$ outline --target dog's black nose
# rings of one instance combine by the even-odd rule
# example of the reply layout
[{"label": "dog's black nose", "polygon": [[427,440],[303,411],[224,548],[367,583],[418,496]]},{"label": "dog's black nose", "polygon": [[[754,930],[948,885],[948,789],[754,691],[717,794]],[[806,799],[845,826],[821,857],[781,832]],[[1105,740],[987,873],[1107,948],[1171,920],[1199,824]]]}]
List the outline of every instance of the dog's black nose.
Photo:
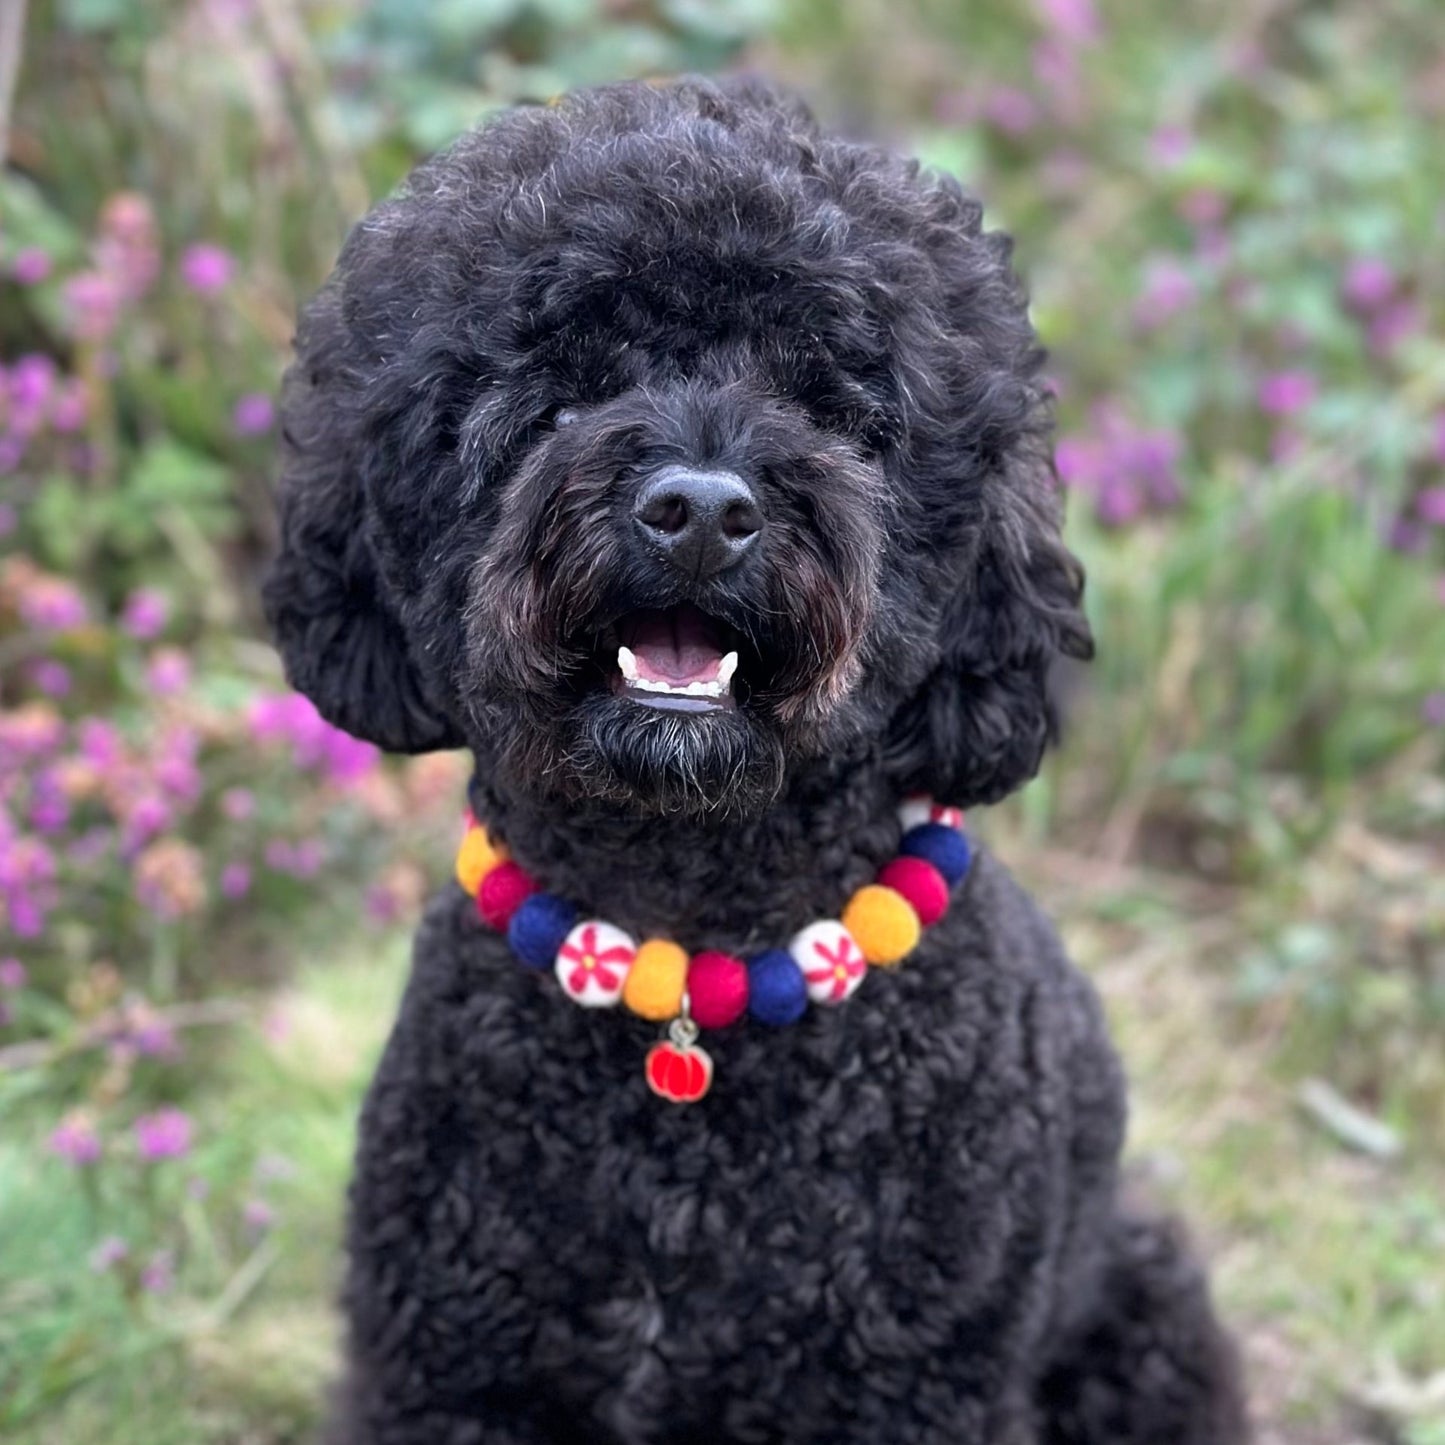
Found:
[{"label": "dog's black nose", "polygon": [[644,538],[670,562],[695,580],[710,577],[738,563],[756,541],[764,520],[752,490],[735,473],[670,466],[645,483],[634,504],[634,519]]}]

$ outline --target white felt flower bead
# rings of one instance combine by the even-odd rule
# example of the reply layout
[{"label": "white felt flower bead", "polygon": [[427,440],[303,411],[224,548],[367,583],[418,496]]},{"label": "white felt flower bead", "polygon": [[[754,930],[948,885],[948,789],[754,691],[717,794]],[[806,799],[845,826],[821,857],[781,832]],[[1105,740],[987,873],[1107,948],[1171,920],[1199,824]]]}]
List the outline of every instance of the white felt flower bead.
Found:
[{"label": "white felt flower bead", "polygon": [[809,998],[816,1003],[827,1005],[840,1004],[854,992],[867,972],[868,966],[861,949],[846,928],[837,920],[824,920],[809,925],[796,934],[789,944],[789,951],[802,972]]},{"label": "white felt flower bead", "polygon": [[607,1007],[617,1004],[637,950],[636,942],[621,929],[601,920],[584,920],[572,928],[559,950],[555,962],[556,976],[564,989],[576,1002],[589,1007]]},{"label": "white felt flower bead", "polygon": [[964,815],[962,809],[937,803],[926,795],[918,794],[906,798],[899,808],[898,813],[903,832],[907,832],[913,828],[928,823],[938,823],[960,830],[964,825]]}]

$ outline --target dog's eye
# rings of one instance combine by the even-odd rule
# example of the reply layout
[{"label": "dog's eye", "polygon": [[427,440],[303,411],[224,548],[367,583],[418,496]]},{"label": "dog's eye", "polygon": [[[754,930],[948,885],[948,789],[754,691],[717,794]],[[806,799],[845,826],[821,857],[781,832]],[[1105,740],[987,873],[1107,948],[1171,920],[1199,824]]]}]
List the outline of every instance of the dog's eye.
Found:
[{"label": "dog's eye", "polygon": [[556,430],[572,425],[578,418],[578,413],[574,408],[560,407],[554,410],[551,416],[551,424]]}]

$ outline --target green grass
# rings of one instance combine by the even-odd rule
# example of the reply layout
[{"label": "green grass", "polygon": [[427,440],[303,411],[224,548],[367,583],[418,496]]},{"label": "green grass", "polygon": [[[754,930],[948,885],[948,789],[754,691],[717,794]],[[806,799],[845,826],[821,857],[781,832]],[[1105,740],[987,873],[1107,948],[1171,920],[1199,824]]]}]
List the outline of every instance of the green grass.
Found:
[{"label": "green grass", "polygon": [[[309,1437],[334,1353],[335,1322],[332,1305],[340,1257],[339,1231],[359,1100],[396,1007],[407,941],[390,937],[357,945],[313,966],[265,1008],[261,1028],[237,1032],[209,1083],[188,1099],[199,1141],[192,1158],[154,1166],[157,1187],[186,1198],[179,1208],[185,1224],[176,1292],[155,1298],[124,1286],[120,1273],[96,1274],[86,1262],[99,1234],[144,1227],[140,1202],[106,1197],[97,1209],[72,1169],[47,1157],[38,1137],[11,1135],[0,1151],[0,1314],[0,1435],[15,1445],[51,1445],[88,1439],[165,1445],[198,1442],[284,1442]],[[276,1212],[277,1224],[264,1235],[237,1225],[245,1199],[262,1194]],[[206,1200],[190,1199],[190,1182],[207,1180]]]},{"label": "green grass", "polygon": [[[1351,1152],[1298,1108],[1297,1075],[1280,1069],[1281,1017],[1242,1006],[1228,961],[1245,945],[1244,924],[1269,903],[1262,893],[1221,898],[1174,879],[1107,867],[1076,854],[1033,852],[1000,821],[1001,847],[1057,915],[1073,952],[1101,987],[1134,1083],[1131,1151],[1135,1179],[1153,1198],[1186,1214],[1213,1261],[1218,1298],[1244,1341],[1269,1438],[1301,1445],[1368,1439],[1439,1445],[1445,1424],[1437,1393],[1445,1361],[1445,1151],[1428,1117],[1399,1110],[1392,1118],[1406,1144],[1400,1160],[1385,1164]],[[275,1445],[305,1439],[315,1424],[335,1353],[339,1229],[357,1106],[393,1012],[404,969],[405,940],[391,935],[381,942],[352,940],[309,966],[266,1012],[275,1026],[238,1036],[194,1106],[200,1140],[194,1168],[176,1166],[175,1188],[192,1172],[206,1176],[218,1196],[242,1200],[254,1187],[257,1160],[280,1156],[293,1169],[268,1189],[280,1222],[258,1243],[212,1240],[213,1259],[201,1259],[205,1230],[194,1230],[180,1295],[127,1303],[112,1276],[95,1276],[85,1262],[97,1228],[73,1174],[20,1136],[0,1147],[0,1280],[0,1360],[9,1354],[9,1384],[0,1395],[0,1426],[13,1445],[54,1445],[87,1439]],[[1300,1071],[1329,1064],[1295,1040]],[[1335,1035],[1318,1041],[1326,1055],[1343,1047]]]}]

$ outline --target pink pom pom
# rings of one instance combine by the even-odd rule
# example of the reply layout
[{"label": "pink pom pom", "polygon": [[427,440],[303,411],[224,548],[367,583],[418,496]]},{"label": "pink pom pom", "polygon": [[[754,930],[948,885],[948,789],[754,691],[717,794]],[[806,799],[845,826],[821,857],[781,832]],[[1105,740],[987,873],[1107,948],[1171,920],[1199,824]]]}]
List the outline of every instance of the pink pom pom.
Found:
[{"label": "pink pom pom", "polygon": [[882,869],[878,876],[878,882],[900,894],[911,906],[924,926],[929,926],[937,922],[947,910],[949,899],[949,890],[944,878],[933,865],[920,858],[899,857]]},{"label": "pink pom pom", "polygon": [[539,891],[537,883],[516,863],[508,861],[493,867],[482,879],[476,897],[478,913],[486,924],[500,932],[505,932],[514,914],[526,899]]},{"label": "pink pom pom", "polygon": [[721,1028],[740,1018],[746,1009],[748,997],[748,971],[742,960],[720,952],[700,952],[691,959],[687,975],[687,989],[689,1006],[692,1017],[701,1028]]}]

